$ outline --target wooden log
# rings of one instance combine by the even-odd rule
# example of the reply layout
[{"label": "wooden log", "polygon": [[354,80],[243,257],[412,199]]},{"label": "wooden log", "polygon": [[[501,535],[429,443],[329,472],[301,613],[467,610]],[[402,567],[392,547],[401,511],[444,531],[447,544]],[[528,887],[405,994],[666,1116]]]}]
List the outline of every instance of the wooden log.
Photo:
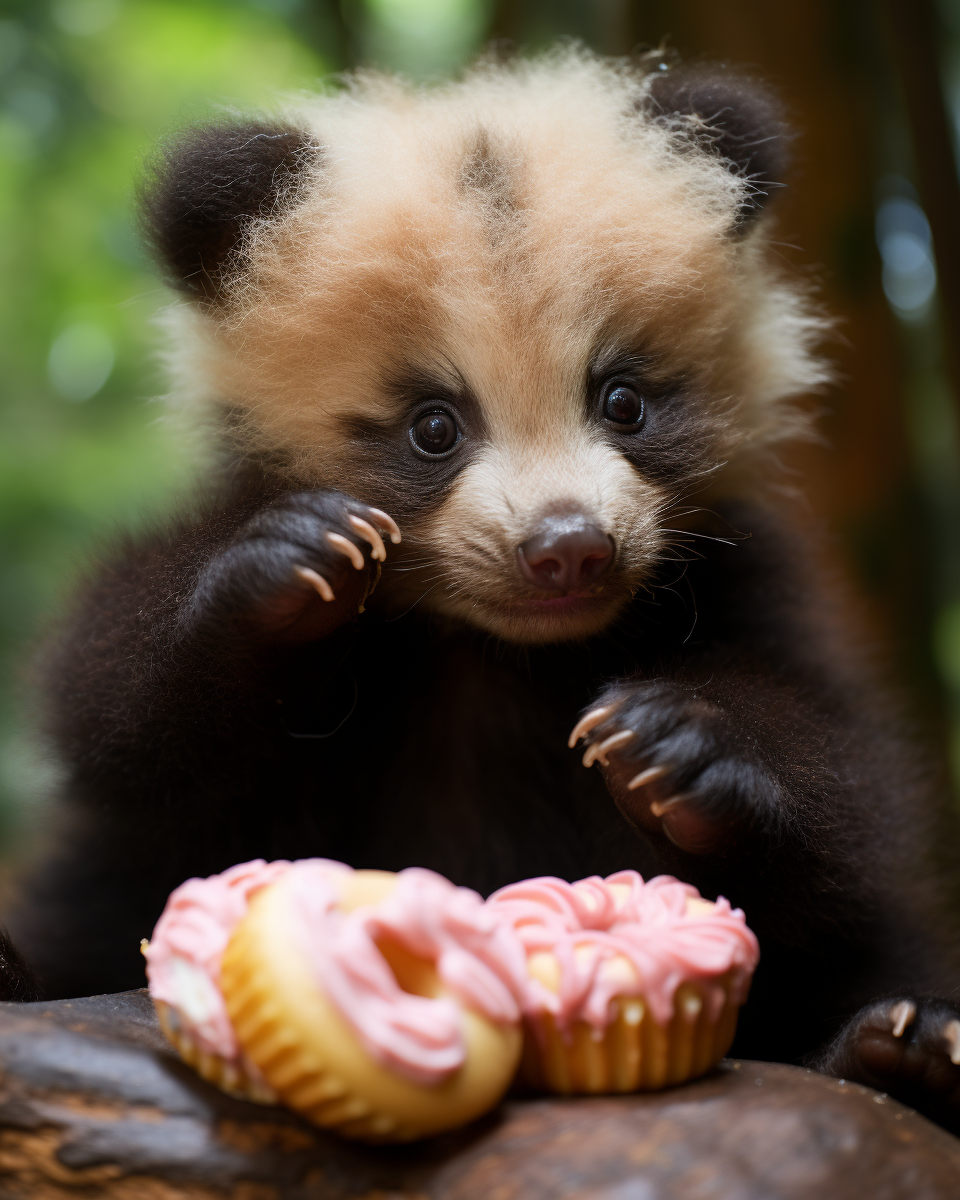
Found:
[{"label": "wooden log", "polygon": [[886,1200],[955,1200],[960,1193],[960,1142],[895,1101],[867,1089],[789,1066],[727,1060],[706,1079],[654,1095],[582,1099],[514,1099],[466,1130],[414,1146],[373,1148],[340,1140],[302,1122],[292,1112],[235,1101],[200,1081],[166,1046],[145,991],[51,1003],[0,1005],[0,1195],[6,1200],[61,1200],[88,1196],[113,1200],[606,1200],[795,1200],[882,1197]]}]

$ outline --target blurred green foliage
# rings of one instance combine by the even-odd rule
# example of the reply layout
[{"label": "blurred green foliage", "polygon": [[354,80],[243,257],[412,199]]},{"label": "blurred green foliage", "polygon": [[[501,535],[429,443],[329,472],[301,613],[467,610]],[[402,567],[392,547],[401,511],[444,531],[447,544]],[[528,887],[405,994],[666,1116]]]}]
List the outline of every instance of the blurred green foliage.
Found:
[{"label": "blurred green foliage", "polygon": [[[19,675],[29,646],[102,538],[163,511],[189,480],[193,464],[158,398],[165,384],[154,357],[159,338],[151,323],[168,300],[137,238],[133,203],[137,173],[159,140],[180,125],[227,108],[269,107],[276,95],[306,87],[356,61],[374,61],[426,79],[450,71],[471,56],[488,35],[516,24],[508,5],[488,0],[0,0],[0,600],[0,848],[12,839],[43,791],[49,773],[43,752],[24,736],[32,721]],[[615,6],[580,0],[536,0],[525,8],[524,40],[539,45],[563,33],[586,38],[604,50],[615,37]],[[932,510],[946,512],[943,495],[956,489],[956,457],[943,430],[948,401],[916,402],[915,438],[929,469]],[[960,731],[960,600],[960,551],[951,551],[933,643],[944,680],[954,691]],[[943,380],[933,372],[922,395],[939,395]],[[955,545],[956,529],[943,529],[938,544]]]}]

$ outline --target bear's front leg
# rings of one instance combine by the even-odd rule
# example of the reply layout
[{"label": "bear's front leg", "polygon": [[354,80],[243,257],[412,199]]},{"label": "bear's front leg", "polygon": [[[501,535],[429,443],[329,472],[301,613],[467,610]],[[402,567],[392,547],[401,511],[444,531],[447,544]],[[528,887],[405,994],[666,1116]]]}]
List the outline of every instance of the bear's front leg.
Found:
[{"label": "bear's front leg", "polygon": [[[904,826],[898,815],[910,801],[865,712],[843,699],[837,689],[810,679],[788,679],[758,666],[711,658],[652,678],[631,678],[608,684],[571,733],[570,743],[584,738],[583,763],[600,766],[613,799],[627,820],[651,841],[665,870],[697,886],[706,895],[722,894],[743,909],[762,942],[811,955],[834,977],[837,963],[852,976],[866,948],[883,940],[892,908],[900,942],[919,927],[910,896],[891,886],[896,863],[912,853],[921,856],[921,821]],[[908,981],[878,963],[868,991],[837,1012],[837,1021],[854,1012],[865,999]]]},{"label": "bear's front leg", "polygon": [[744,721],[744,713],[731,712],[696,685],[669,680],[623,682],[608,687],[571,733],[570,746],[585,738],[584,765],[600,764],[615,802],[628,819],[653,839],[668,839],[677,849],[692,855],[725,854],[752,836],[776,839],[793,806],[775,770],[763,752],[759,736]]}]

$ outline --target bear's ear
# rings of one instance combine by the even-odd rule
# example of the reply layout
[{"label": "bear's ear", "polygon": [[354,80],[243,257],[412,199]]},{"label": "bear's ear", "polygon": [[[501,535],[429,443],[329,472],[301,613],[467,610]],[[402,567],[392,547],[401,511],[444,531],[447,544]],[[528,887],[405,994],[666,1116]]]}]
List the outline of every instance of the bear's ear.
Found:
[{"label": "bear's ear", "polygon": [[738,214],[738,225],[742,225],[759,213],[773,190],[783,186],[791,137],[779,100],[767,85],[751,77],[737,74],[721,64],[694,64],[673,66],[662,61],[649,87],[646,110],[656,119],[667,120],[673,116],[698,118],[687,129],[699,144],[724,160],[733,172],[749,182],[751,189]]},{"label": "bear's ear", "polygon": [[303,172],[320,151],[314,140],[302,130],[262,123],[225,123],[189,130],[162,152],[139,196],[144,232],[175,288],[201,299],[216,301],[228,272],[236,267],[245,228],[254,218],[269,216],[290,199]]}]

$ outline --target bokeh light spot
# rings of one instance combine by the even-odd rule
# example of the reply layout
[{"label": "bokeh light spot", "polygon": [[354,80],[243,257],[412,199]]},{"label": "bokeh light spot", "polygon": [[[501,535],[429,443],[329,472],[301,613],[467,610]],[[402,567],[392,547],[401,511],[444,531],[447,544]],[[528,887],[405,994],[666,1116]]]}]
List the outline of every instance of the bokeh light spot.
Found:
[{"label": "bokeh light spot", "polygon": [[83,321],[72,324],[62,331],[53,342],[48,356],[47,369],[51,384],[62,397],[73,402],[81,402],[89,399],[101,390],[112,372],[115,360],[115,351],[109,335],[97,323]]},{"label": "bokeh light spot", "polygon": [[63,32],[77,36],[90,36],[101,32],[110,26],[119,15],[121,6],[120,0],[55,0],[51,7],[51,15],[54,22]]},{"label": "bokeh light spot", "polygon": [[8,91],[6,105],[9,114],[31,135],[41,134],[52,125],[59,115],[59,108],[56,97],[44,80],[27,78]]},{"label": "bokeh light spot", "polygon": [[913,199],[905,196],[894,196],[879,204],[876,216],[876,237],[883,263],[882,282],[885,296],[897,315],[906,320],[923,319],[936,288],[936,275],[929,224],[923,211]]}]

